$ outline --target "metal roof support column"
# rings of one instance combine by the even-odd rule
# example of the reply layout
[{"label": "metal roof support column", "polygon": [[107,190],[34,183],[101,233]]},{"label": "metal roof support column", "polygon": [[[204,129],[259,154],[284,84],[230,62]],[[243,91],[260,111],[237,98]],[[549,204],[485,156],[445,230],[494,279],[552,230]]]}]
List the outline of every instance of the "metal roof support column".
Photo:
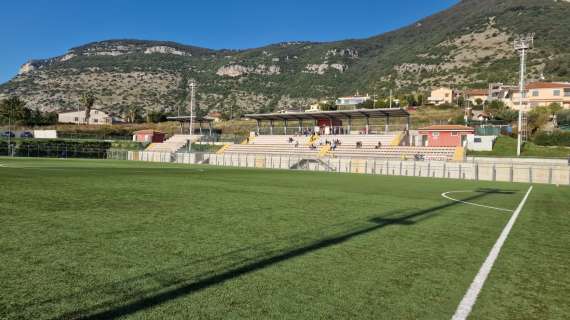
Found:
[{"label": "metal roof support column", "polygon": [[284,119],[284,134],[287,135],[288,120],[286,119]]},{"label": "metal roof support column", "polygon": [[208,123],[209,131],[209,135],[212,136],[212,123],[210,120]]},{"label": "metal roof support column", "polygon": [[202,134],[202,123],[200,120],[199,125],[199,130],[201,136]]},{"label": "metal roof support column", "polygon": [[257,133],[259,136],[260,132],[260,128],[261,120],[257,119],[256,120],[256,125]]},{"label": "metal roof support column", "polygon": [[270,134],[273,135],[274,121],[275,120],[270,120]]},{"label": "metal roof support column", "polygon": [[348,116],[348,134],[352,133],[351,132],[352,124],[352,117],[350,116]]},{"label": "metal roof support column", "polygon": [[366,134],[370,134],[370,117],[368,115],[365,117],[366,123]]},{"label": "metal roof support column", "polygon": [[389,114],[387,114],[386,117],[385,132],[387,133],[389,132],[390,118]]},{"label": "metal roof support column", "polygon": [[407,116],[406,131],[407,141],[409,146],[413,145],[412,144],[412,139],[409,129],[410,131],[411,124],[411,120],[409,115]]},{"label": "metal roof support column", "polygon": [[303,120],[301,119],[299,119],[299,133],[302,134]]}]

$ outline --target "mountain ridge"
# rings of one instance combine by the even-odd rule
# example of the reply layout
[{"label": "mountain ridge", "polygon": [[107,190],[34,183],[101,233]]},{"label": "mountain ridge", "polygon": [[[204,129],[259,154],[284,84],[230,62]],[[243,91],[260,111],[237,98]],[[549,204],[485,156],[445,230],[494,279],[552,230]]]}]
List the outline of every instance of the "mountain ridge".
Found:
[{"label": "mountain ridge", "polygon": [[537,48],[531,54],[529,65],[530,78],[546,77],[555,80],[570,78],[569,51],[562,45],[570,36],[570,4],[566,1],[547,0],[539,2],[528,0],[463,0],[454,6],[404,27],[368,38],[340,40],[331,42],[295,41],[277,43],[251,49],[211,49],[168,41],[127,39],[113,39],[93,42],[71,48],[65,54],[51,58],[31,61],[23,65],[20,74],[0,87],[0,97],[16,93],[31,105],[46,110],[74,109],[82,92],[95,91],[100,109],[119,114],[134,104],[148,110],[172,111],[185,107],[188,81],[195,80],[200,84],[197,100],[202,111],[215,109],[236,115],[247,112],[269,111],[284,107],[301,107],[322,98],[331,98],[359,91],[384,96],[389,89],[411,92],[441,85],[460,87],[485,87],[488,82],[513,82],[516,78],[517,55],[512,48],[513,34],[537,31]]}]

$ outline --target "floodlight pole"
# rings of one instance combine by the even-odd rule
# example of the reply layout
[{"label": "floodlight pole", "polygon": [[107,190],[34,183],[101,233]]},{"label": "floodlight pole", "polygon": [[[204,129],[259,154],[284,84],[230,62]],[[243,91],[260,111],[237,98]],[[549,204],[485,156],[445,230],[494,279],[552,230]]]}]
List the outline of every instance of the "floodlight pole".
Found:
[{"label": "floodlight pole", "polygon": [[11,120],[12,110],[13,106],[11,106],[8,112],[8,149],[7,147],[8,152],[8,156],[12,156],[11,147]]},{"label": "floodlight pole", "polygon": [[523,107],[523,101],[526,97],[525,84],[526,56],[528,50],[532,47],[534,38],[534,34],[529,34],[527,35],[521,35],[516,37],[514,42],[514,46],[515,50],[519,52],[521,57],[520,62],[520,74],[519,89],[520,94],[519,105],[518,124],[517,147],[517,157],[520,157],[521,153],[522,145],[522,129]]},{"label": "floodlight pole", "polygon": [[190,84],[191,93],[190,108],[190,131],[188,149],[189,153],[191,153],[192,144],[193,128],[194,108],[195,93],[195,89],[196,85],[194,81],[193,80]]}]

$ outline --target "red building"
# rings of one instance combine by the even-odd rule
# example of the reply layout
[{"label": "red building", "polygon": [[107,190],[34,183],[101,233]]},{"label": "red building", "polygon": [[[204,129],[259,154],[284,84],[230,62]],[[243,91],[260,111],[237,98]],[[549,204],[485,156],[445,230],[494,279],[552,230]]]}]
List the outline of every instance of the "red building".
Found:
[{"label": "red building", "polygon": [[133,141],[140,142],[162,143],[165,139],[165,134],[159,131],[149,129],[147,130],[143,130],[137,131],[133,133]]},{"label": "red building", "polygon": [[475,129],[470,127],[459,125],[434,125],[419,129],[419,133],[422,137],[422,145],[432,147],[462,147],[467,140],[467,135],[475,133]]}]

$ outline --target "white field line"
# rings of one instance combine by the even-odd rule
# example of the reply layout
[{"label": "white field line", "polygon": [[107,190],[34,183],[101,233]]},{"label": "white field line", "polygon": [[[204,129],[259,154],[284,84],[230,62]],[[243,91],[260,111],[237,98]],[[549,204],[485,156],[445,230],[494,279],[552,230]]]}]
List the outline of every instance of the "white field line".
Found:
[{"label": "white field line", "polygon": [[441,196],[447,199],[457,202],[475,206],[487,208],[496,210],[509,212],[513,212],[513,210],[509,209],[502,208],[484,205],[479,204],[460,200],[452,198],[453,197],[448,196],[448,194],[453,193],[461,193],[474,192],[472,191],[451,191],[443,193],[442,192]]},{"label": "white field line", "polygon": [[514,212],[507,224],[504,228],[489,254],[477,274],[459,305],[455,313],[452,318],[452,320],[463,320],[467,319],[488,276],[512,228],[524,206],[533,188],[531,185],[526,194]]}]

